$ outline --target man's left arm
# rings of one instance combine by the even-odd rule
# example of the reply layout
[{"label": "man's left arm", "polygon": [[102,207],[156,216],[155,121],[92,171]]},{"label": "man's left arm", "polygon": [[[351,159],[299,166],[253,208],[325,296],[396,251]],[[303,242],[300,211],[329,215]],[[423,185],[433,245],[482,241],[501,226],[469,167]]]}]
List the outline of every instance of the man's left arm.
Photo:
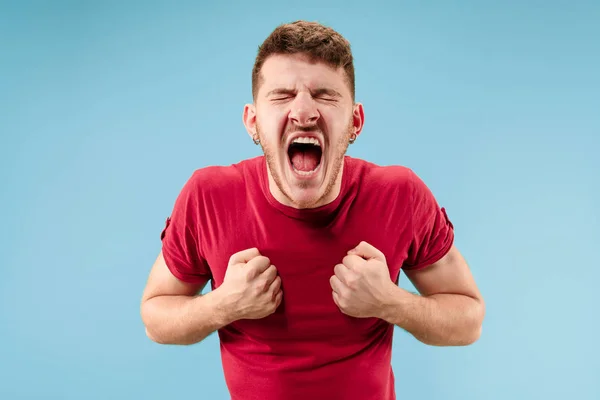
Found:
[{"label": "man's left arm", "polygon": [[382,307],[380,317],[390,323],[396,325],[410,333],[417,339],[425,344],[439,346],[459,346],[470,345],[480,338],[485,311],[485,303],[465,260],[456,247],[452,246],[446,255],[438,261],[427,267],[404,271],[408,278],[421,295],[414,294],[394,285]]}]

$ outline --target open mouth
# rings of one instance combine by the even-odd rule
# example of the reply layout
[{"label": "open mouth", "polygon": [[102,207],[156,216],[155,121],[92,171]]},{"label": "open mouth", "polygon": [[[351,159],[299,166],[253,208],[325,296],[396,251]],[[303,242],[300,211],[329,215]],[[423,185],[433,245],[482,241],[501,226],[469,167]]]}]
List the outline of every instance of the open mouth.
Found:
[{"label": "open mouth", "polygon": [[304,176],[309,176],[318,170],[322,159],[322,149],[317,139],[313,138],[304,138],[300,137],[293,140],[288,149],[288,154],[292,169],[298,174]]}]

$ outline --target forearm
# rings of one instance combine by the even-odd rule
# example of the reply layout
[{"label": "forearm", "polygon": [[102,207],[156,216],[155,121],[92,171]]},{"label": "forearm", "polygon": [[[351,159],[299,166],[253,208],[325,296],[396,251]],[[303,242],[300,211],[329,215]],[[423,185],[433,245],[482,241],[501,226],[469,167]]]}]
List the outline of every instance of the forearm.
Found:
[{"label": "forearm", "polygon": [[189,345],[202,341],[212,333],[232,322],[229,313],[223,308],[219,293],[214,290],[204,295],[192,296],[157,296],[146,300],[142,306],[142,318],[145,325],[147,334],[153,341],[163,344]]},{"label": "forearm", "polygon": [[457,346],[473,344],[479,338],[484,314],[484,304],[478,300],[464,295],[452,294],[436,294],[427,297],[413,294],[397,287],[383,313],[383,319],[409,332],[417,339],[425,344],[439,346]]}]

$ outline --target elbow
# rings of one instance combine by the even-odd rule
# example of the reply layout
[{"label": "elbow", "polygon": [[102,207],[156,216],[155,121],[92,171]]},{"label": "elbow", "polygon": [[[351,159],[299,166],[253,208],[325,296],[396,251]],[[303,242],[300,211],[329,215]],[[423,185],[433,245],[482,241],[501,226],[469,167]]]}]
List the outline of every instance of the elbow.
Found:
[{"label": "elbow", "polygon": [[142,302],[140,309],[140,313],[141,319],[145,329],[145,333],[147,337],[152,341],[159,344],[167,344],[166,341],[162,340],[160,336],[156,331],[156,330],[152,328],[151,318],[150,314],[151,314],[150,306],[146,300]]},{"label": "elbow", "polygon": [[485,306],[483,300],[477,298],[475,305],[471,308],[467,314],[468,316],[464,322],[461,329],[457,329],[455,332],[454,338],[451,343],[445,345],[456,346],[469,346],[478,342],[482,335],[483,322],[485,315]]},{"label": "elbow", "polygon": [[146,336],[152,341],[158,344],[169,344],[169,343],[165,341],[160,339],[160,337],[152,333],[148,327],[146,327],[145,330]]},{"label": "elbow", "polygon": [[471,328],[466,335],[464,345],[471,345],[477,342],[481,338],[484,318],[485,318],[485,302],[481,299],[477,299],[477,305],[474,307]]},{"label": "elbow", "polygon": [[145,329],[145,333],[148,338],[152,341],[157,343],[162,344],[150,331],[147,326]]},{"label": "elbow", "polygon": [[164,337],[152,332],[151,330],[146,327],[145,331],[148,338],[152,341],[158,344],[163,345],[185,346],[189,346],[197,343],[198,341],[191,340],[182,338],[167,340]]},{"label": "elbow", "polygon": [[147,316],[146,318],[142,317],[143,321],[146,337],[153,342],[162,345],[189,345],[195,343],[192,341],[186,341],[182,338],[171,335],[163,329],[157,329],[157,325],[155,321],[153,324]]},{"label": "elbow", "polygon": [[475,344],[481,338],[482,332],[482,327],[485,314],[485,306],[483,300],[473,298],[474,302],[462,311],[462,316],[450,327],[440,327],[440,330],[434,335],[429,335],[425,337],[417,337],[422,343],[433,346],[446,347],[450,346],[453,347],[467,346]]},{"label": "elbow", "polygon": [[464,337],[462,342],[458,344],[462,346],[467,346],[475,344],[480,338],[481,336],[482,328],[483,327],[479,326],[478,327],[474,329],[470,332]]}]

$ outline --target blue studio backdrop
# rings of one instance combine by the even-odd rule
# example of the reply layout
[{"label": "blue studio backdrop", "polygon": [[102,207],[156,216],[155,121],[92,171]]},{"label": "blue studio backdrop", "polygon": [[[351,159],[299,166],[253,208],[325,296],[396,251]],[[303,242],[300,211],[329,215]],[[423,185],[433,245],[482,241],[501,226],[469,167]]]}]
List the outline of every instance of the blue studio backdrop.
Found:
[{"label": "blue studio backdrop", "polygon": [[[488,305],[482,338],[472,346],[453,348],[427,347],[399,328],[395,332],[393,359],[398,399],[490,400],[519,399],[600,399],[599,301],[595,289],[600,279],[600,233],[598,205],[600,196],[600,3],[592,1],[500,2],[305,2],[289,4],[272,1],[239,2],[39,1],[0,1],[0,256],[0,399],[227,399],[216,334],[190,347],[157,345],[146,338],[138,307],[148,273],[160,247],[159,234],[181,187],[195,169],[214,164],[230,164],[259,154],[242,125],[242,106],[251,100],[251,69],[258,46],[278,24],[299,19],[319,21],[341,32],[351,43],[355,58],[357,99],[365,105],[366,118],[364,132],[348,154],[382,164],[403,164],[417,171],[446,209],[456,228],[456,245],[465,254]],[[400,285],[413,290],[404,276]]]}]

